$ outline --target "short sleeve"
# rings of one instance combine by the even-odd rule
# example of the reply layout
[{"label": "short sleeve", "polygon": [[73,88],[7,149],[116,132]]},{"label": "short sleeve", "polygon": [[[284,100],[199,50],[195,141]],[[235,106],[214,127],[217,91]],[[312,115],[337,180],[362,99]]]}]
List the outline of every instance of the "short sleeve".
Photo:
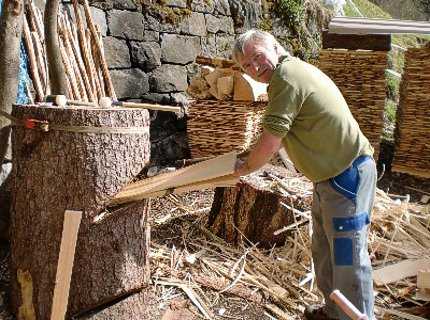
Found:
[{"label": "short sleeve", "polygon": [[304,101],[303,95],[300,90],[292,85],[287,81],[279,77],[279,75],[275,73],[275,79],[270,85],[268,94],[269,98],[269,102],[263,117],[262,123],[262,127],[274,135],[280,137],[284,137],[290,129],[294,120],[299,112]]}]

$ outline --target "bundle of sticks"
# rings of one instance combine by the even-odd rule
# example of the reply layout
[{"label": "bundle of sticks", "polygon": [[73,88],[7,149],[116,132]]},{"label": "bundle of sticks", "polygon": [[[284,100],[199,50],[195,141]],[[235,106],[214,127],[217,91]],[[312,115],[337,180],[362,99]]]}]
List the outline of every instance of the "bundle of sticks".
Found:
[{"label": "bundle of sticks", "polygon": [[396,121],[395,152],[392,169],[394,171],[406,173],[425,178],[430,178],[430,146],[429,142],[430,136],[430,115],[428,111],[428,107],[430,102],[430,96],[428,88],[430,84],[430,48],[410,48],[405,55],[405,64],[403,78],[401,83],[399,108]]},{"label": "bundle of sticks", "polygon": [[383,114],[385,106],[385,98],[386,94],[385,85],[385,70],[387,67],[387,52],[383,51],[336,50],[330,49],[320,51],[320,69],[330,76],[339,88],[344,96],[352,113],[359,124],[361,129],[375,149],[375,158],[378,158],[380,139],[383,127]]},{"label": "bundle of sticks", "polygon": [[[60,49],[68,86],[68,97],[75,100],[97,102],[101,97],[108,96],[116,99],[115,93],[103,51],[102,37],[99,26],[95,24],[91,16],[90,8],[87,0],[82,1],[85,15],[85,22],[81,15],[81,8],[77,0],[73,0],[73,20],[72,13],[64,10],[58,14],[58,25]],[[32,81],[35,94],[35,102],[43,101],[44,97],[50,93],[47,56],[46,55],[44,29],[42,13],[35,5],[32,0],[25,0],[25,6],[26,18],[24,22],[24,42],[28,57],[30,77]]]}]

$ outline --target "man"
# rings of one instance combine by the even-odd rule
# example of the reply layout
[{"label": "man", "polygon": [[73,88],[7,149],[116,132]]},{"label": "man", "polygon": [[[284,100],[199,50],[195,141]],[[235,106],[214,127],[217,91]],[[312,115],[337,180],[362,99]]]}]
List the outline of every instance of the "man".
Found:
[{"label": "man", "polygon": [[370,259],[367,246],[368,226],[376,188],[376,166],[372,157],[373,149],[361,131],[338,88],[326,75],[317,68],[289,55],[270,33],[257,30],[249,30],[237,38],[233,51],[233,58],[249,76],[258,81],[269,84],[268,91],[269,102],[262,121],[263,133],[244,163],[238,162],[235,175],[242,176],[256,170],[269,161],[282,144],[286,149],[290,158],[298,169],[314,183],[312,212],[313,226],[312,251],[318,287],[324,295],[326,304],[323,308],[308,308],[305,312],[306,319],[350,319],[331,302],[329,295],[334,289],[338,289],[361,311],[366,314],[370,319],[374,319],[373,306],[374,302]]}]

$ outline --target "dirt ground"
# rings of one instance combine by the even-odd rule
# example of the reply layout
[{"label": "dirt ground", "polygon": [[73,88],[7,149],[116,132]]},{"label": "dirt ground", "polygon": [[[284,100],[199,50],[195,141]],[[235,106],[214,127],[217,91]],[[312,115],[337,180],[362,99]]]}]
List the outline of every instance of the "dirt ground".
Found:
[{"label": "dirt ground", "polygon": [[[157,244],[163,244],[172,247],[180,248],[184,246],[184,237],[189,236],[198,229],[197,225],[206,223],[207,216],[213,197],[213,191],[204,191],[202,192],[192,192],[180,197],[181,204],[196,210],[191,214],[186,214],[171,202],[161,199],[154,201],[152,209],[154,226],[152,230],[152,243]],[[425,195],[430,195],[430,179],[418,179],[411,176],[390,172],[390,162],[392,151],[392,146],[383,144],[382,149],[383,155],[378,163],[379,173],[381,177],[377,186],[389,194],[401,196],[410,195],[412,203],[420,202]],[[277,319],[269,315],[263,306],[249,302],[239,297],[219,293],[213,290],[208,289],[201,293],[204,297],[208,307],[213,313],[213,319],[248,319],[252,320]],[[184,293],[174,288],[168,290],[160,286],[154,286],[149,290],[153,290],[157,298],[159,315],[153,319],[171,320],[180,319],[202,319],[201,313]],[[0,320],[10,320],[15,319],[8,310],[9,300],[9,271],[8,267],[9,257],[9,243],[5,240],[0,240]],[[385,164],[385,171],[382,176],[382,165]],[[159,272],[153,268],[152,273]],[[427,303],[424,308],[430,309]]]}]

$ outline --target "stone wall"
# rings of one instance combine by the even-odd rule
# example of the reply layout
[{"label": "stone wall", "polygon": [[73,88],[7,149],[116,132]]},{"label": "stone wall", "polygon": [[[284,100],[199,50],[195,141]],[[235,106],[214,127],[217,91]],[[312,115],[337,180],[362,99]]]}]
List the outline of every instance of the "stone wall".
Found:
[{"label": "stone wall", "polygon": [[[282,19],[274,16],[270,9],[274,4],[274,0],[96,0],[91,1],[93,19],[101,28],[104,39],[104,50],[118,98],[126,100],[143,101],[165,104],[183,104],[187,99],[184,93],[190,80],[198,71],[199,66],[194,63],[197,55],[229,57],[235,36],[245,30],[255,27],[269,29],[288,50],[302,58],[309,59],[309,54],[304,50],[306,46],[312,47],[311,56],[318,54],[318,44],[321,25],[327,22],[318,0],[307,1],[305,9],[306,20],[304,28],[295,26],[295,30],[290,30]],[[186,142],[186,119],[170,114],[161,112],[152,114],[153,118],[151,130],[152,150],[152,163],[165,163],[190,156]],[[300,36],[296,35],[298,29],[304,32]]]},{"label": "stone wall", "polygon": [[[262,7],[260,1],[218,0],[165,0],[161,1],[103,0],[91,1],[93,18],[102,29],[105,56],[110,69],[113,82],[117,95],[120,99],[138,101],[148,101],[165,104],[180,104],[187,99],[184,93],[190,80],[198,70],[198,66],[194,62],[197,55],[229,57],[235,35],[246,28],[258,26]],[[186,120],[164,112],[152,113],[153,118],[151,130],[152,150],[152,163],[162,163],[190,156],[186,143]]]}]

